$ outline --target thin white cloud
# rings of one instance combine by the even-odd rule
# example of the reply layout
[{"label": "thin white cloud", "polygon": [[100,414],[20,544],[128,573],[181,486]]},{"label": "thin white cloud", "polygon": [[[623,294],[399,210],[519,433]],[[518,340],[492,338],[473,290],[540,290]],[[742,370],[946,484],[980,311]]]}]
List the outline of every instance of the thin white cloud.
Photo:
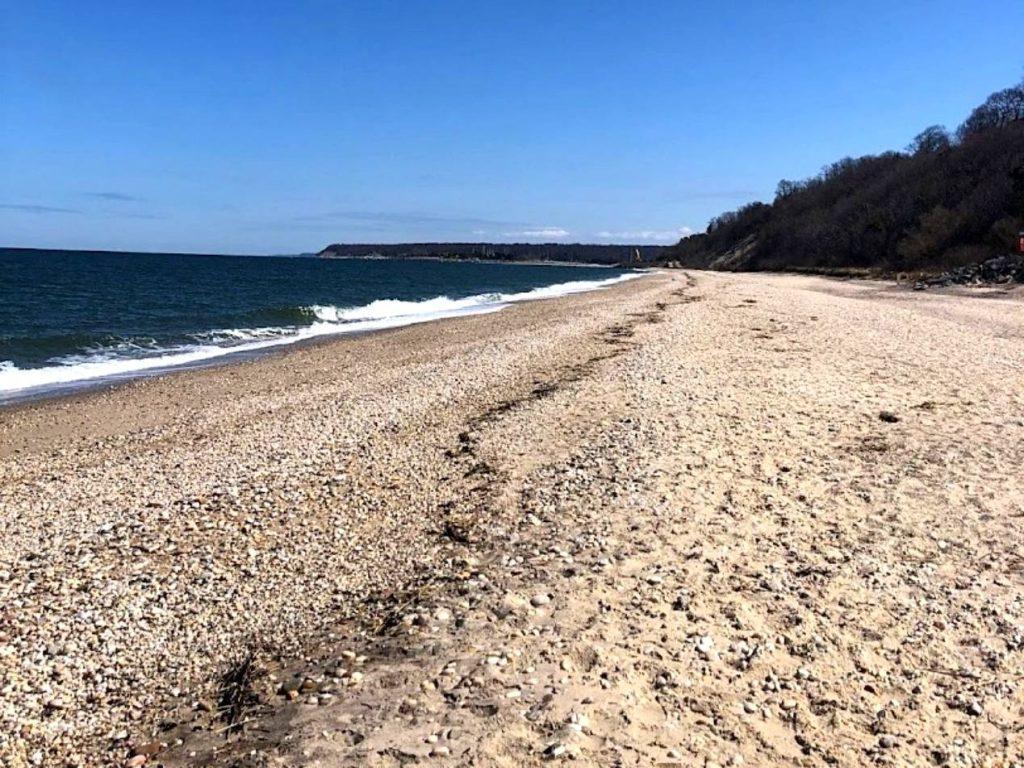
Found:
[{"label": "thin white cloud", "polygon": [[16,211],[25,213],[42,214],[49,214],[53,213],[64,214],[79,214],[84,212],[82,210],[69,208],[44,205],[31,204],[9,203],[0,203],[0,209]]},{"label": "thin white cloud", "polygon": [[562,228],[554,227],[543,227],[535,229],[531,229],[502,233],[507,237],[549,238],[562,238],[570,236],[570,232]]},{"label": "thin white cloud", "polygon": [[601,231],[596,233],[597,237],[604,240],[610,240],[622,242],[638,242],[642,241],[661,242],[673,242],[693,234],[693,230],[687,226],[672,230],[663,230]]},{"label": "thin white cloud", "polygon": [[89,196],[105,200],[119,202],[140,202],[141,199],[132,195],[119,192],[107,191],[102,191],[100,192],[92,192],[84,193]]}]

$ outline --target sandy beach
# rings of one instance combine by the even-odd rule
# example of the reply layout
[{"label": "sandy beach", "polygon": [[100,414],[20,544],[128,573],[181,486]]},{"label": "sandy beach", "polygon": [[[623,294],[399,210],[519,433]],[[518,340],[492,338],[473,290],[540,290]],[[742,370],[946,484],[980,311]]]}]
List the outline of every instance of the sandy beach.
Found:
[{"label": "sandy beach", "polygon": [[0,764],[7,766],[530,766],[568,761],[599,766],[860,765],[1024,766],[1024,293],[991,289],[914,292],[883,283],[804,277],[671,271],[599,291],[302,348],[237,365],[145,379],[104,391],[0,409]]}]

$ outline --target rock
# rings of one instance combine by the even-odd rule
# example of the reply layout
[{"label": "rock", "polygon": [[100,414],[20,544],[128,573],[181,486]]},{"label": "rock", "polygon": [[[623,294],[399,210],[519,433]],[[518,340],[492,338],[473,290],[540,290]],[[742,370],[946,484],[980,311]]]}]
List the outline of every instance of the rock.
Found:
[{"label": "rock", "polygon": [[561,757],[567,752],[567,748],[563,743],[555,742],[548,745],[543,752],[544,756],[550,759]]},{"label": "rock", "polygon": [[900,421],[900,417],[890,411],[884,410],[879,413],[879,419],[884,422],[889,423],[896,423]]},{"label": "rock", "polygon": [[581,733],[590,727],[590,719],[586,714],[572,711],[568,719],[568,725],[569,729],[577,733]]},{"label": "rock", "polygon": [[919,281],[913,286],[915,290],[923,290],[928,287],[942,287],[956,284],[963,285],[1002,284],[1016,282],[1024,282],[1024,255],[1010,255],[992,258],[983,262],[965,265],[935,277]]},{"label": "rock", "polygon": [[701,636],[696,644],[696,649],[698,654],[705,658],[710,657],[714,652],[714,639],[706,635],[705,636]]},{"label": "rock", "polygon": [[436,622],[441,623],[446,623],[450,621],[452,616],[450,611],[444,608],[439,608],[433,613],[433,618]]},{"label": "rock", "polygon": [[879,745],[883,748],[888,749],[893,748],[897,745],[897,741],[895,737],[889,734],[883,734],[879,739]]},{"label": "rock", "polygon": [[977,717],[982,715],[984,710],[980,702],[973,700],[967,706],[966,710],[969,715]]},{"label": "rock", "polygon": [[540,607],[547,605],[551,602],[551,597],[545,593],[539,593],[530,598],[531,606]]}]

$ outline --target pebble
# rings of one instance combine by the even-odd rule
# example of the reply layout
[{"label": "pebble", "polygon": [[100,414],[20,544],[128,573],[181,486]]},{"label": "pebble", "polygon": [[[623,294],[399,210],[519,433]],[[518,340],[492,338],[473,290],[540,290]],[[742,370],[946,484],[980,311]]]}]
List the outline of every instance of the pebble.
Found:
[{"label": "pebble", "polygon": [[559,758],[567,752],[567,748],[564,744],[557,742],[548,745],[545,749],[543,753],[547,758]]},{"label": "pebble", "polygon": [[443,624],[449,622],[452,616],[450,611],[444,608],[439,608],[434,612],[433,616],[434,620],[438,622]]},{"label": "pebble", "polygon": [[568,725],[571,730],[580,733],[589,728],[590,726],[590,718],[584,713],[572,711],[568,719]]},{"label": "pebble", "polygon": [[714,652],[714,640],[709,636],[701,636],[696,644],[696,651],[703,657],[707,658]]}]

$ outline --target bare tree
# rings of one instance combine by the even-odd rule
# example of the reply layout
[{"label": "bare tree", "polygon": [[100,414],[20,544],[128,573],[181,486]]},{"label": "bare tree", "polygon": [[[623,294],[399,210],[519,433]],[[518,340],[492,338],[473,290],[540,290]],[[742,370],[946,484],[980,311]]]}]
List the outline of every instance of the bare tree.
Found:
[{"label": "bare tree", "polygon": [[951,141],[948,133],[944,126],[934,125],[925,129],[917,135],[907,148],[908,152],[915,155],[924,153],[931,154],[946,150],[950,147]]},{"label": "bare tree", "polygon": [[957,131],[961,139],[965,138],[988,129],[1007,125],[1013,122],[1024,120],[1024,80],[1016,86],[993,93],[983,104],[976,108]]}]

